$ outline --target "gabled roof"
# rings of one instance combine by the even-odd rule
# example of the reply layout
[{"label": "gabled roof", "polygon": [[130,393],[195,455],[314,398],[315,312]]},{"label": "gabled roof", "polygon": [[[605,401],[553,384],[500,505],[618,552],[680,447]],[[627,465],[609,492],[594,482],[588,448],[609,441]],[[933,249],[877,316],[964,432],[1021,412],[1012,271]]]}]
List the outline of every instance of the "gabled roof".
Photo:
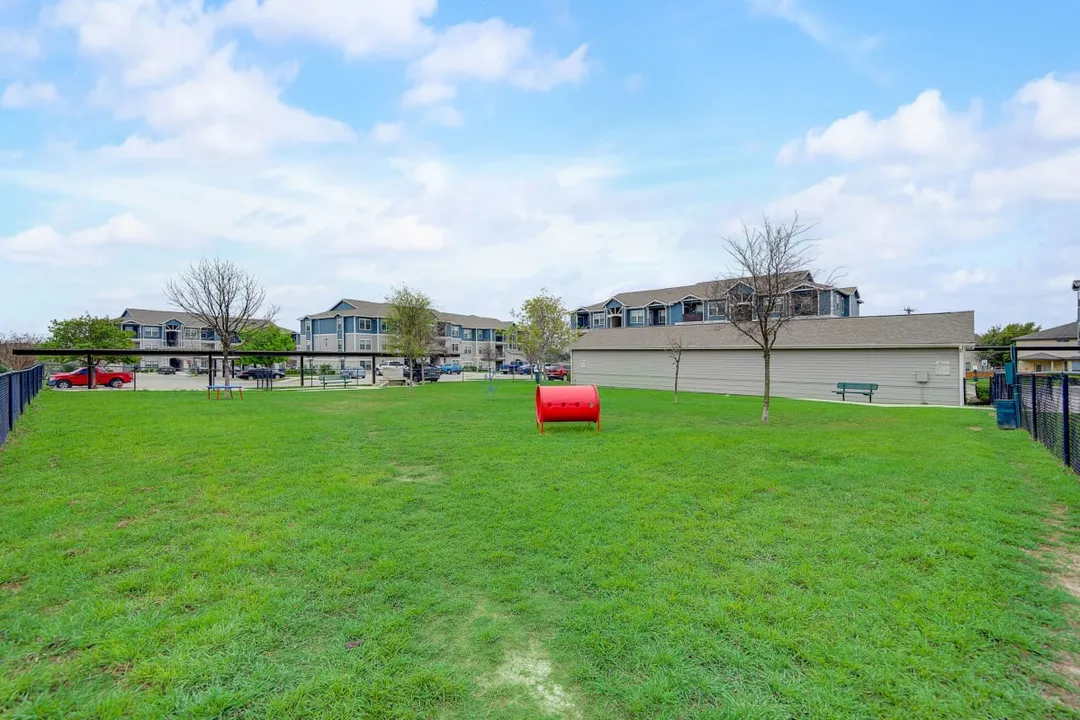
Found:
[{"label": "gabled roof", "polygon": [[[705,281],[689,285],[666,288],[616,293],[613,297],[600,303],[584,306],[576,311],[586,310],[591,311],[601,310],[612,299],[616,299],[626,307],[644,307],[655,301],[668,306],[690,296],[703,300],[714,299],[709,296],[717,291],[726,293],[732,286],[740,282],[752,287],[747,277],[726,279]],[[786,281],[791,285],[807,282],[821,289],[831,289],[831,286],[814,283],[810,271],[800,271],[789,274]]]},{"label": "gabled roof", "polygon": [[[810,317],[793,319],[781,330],[776,347],[782,348],[943,346],[954,347],[974,344],[974,311],[948,313],[832,318]],[[680,337],[686,349],[748,349],[757,347],[730,323],[710,323],[669,326],[654,326],[641,328],[593,329],[581,337],[573,346],[573,350],[608,350],[663,349],[667,347],[669,336]]]},{"label": "gabled roof", "polygon": [[1030,361],[1034,360],[1053,361],[1057,361],[1068,360],[1066,361],[1080,360],[1080,354],[1070,354],[1066,353],[1058,354],[1054,354],[1039,352],[1027,354],[1019,352],[1017,356],[1018,360]]},{"label": "gabled roof", "polygon": [[1078,337],[1077,333],[1078,327],[1077,322],[1072,322],[1057,326],[1015,338],[1017,341],[1026,340],[1069,341],[1077,341]]},{"label": "gabled roof", "polygon": [[[355,310],[331,310],[304,316],[308,319],[320,319],[333,318],[337,316],[350,317],[385,318],[390,314],[391,304],[383,302],[376,302],[345,298],[336,305],[343,301],[353,306]],[[510,326],[510,322],[493,318],[471,315],[435,311],[437,320],[469,328],[490,329],[504,329]]]},{"label": "gabled roof", "polygon": [[[160,326],[171,320],[177,320],[186,328],[205,329],[205,323],[191,314],[170,310],[158,310],[136,309],[129,308],[124,310],[119,318],[121,322],[130,322],[143,326]],[[273,323],[277,327],[284,332],[296,333],[296,331]]]}]

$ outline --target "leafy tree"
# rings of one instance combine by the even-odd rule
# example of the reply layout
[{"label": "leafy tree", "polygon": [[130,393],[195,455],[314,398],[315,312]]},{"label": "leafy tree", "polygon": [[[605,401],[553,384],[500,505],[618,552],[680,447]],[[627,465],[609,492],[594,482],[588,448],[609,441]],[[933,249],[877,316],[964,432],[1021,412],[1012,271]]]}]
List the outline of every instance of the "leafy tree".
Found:
[{"label": "leafy tree", "polygon": [[[998,346],[1011,345],[1016,338],[1025,335],[1040,331],[1042,326],[1032,322],[1013,323],[1003,326],[992,326],[981,335],[979,344],[985,346]],[[979,353],[980,359],[986,360],[992,367],[1000,367],[1010,360],[1010,351],[984,351]]]},{"label": "leafy tree", "polygon": [[[273,324],[269,324],[263,327],[246,329],[240,332],[241,344],[240,348],[245,351],[292,351],[296,349],[291,333]],[[246,358],[250,363],[270,367],[284,358],[279,356],[261,356]]]},{"label": "leafy tree", "polygon": [[[390,308],[386,320],[388,337],[386,347],[389,352],[402,356],[405,360],[408,373],[415,366],[416,361],[428,357],[431,353],[435,340],[436,319],[431,300],[426,294],[403,286],[394,289],[387,299]],[[423,384],[423,374],[421,370],[420,377]]]},{"label": "leafy tree", "polygon": [[267,302],[266,293],[256,278],[230,261],[218,259],[210,260],[204,258],[180,273],[178,279],[169,281],[165,284],[165,295],[173,306],[195,317],[206,327],[215,331],[221,345],[223,380],[228,383],[231,367],[229,353],[242,331],[262,328],[271,324],[278,311],[277,307]]},{"label": "leafy tree", "polygon": [[12,370],[20,370],[32,367],[37,363],[37,358],[32,356],[15,355],[13,351],[17,349],[31,348],[41,345],[45,339],[41,336],[30,333],[0,333],[0,373]]},{"label": "leafy tree", "polygon": [[515,323],[510,331],[518,349],[526,358],[535,371],[537,367],[551,358],[561,356],[580,335],[580,332],[572,327],[569,321],[570,312],[563,304],[562,299],[549,293],[546,289],[542,289],[540,294],[525,301],[519,309],[512,312]]},{"label": "leafy tree", "polygon": [[[43,343],[44,347],[59,349],[132,349],[133,333],[121,329],[119,320],[103,317],[94,317],[88,313],[80,317],[64,320],[53,320],[49,326],[49,338]],[[118,358],[107,358],[103,356],[91,356],[91,361],[95,366],[105,359],[126,364],[136,364],[137,356]],[[66,360],[80,361],[85,359],[86,354],[57,359],[61,361]]]}]

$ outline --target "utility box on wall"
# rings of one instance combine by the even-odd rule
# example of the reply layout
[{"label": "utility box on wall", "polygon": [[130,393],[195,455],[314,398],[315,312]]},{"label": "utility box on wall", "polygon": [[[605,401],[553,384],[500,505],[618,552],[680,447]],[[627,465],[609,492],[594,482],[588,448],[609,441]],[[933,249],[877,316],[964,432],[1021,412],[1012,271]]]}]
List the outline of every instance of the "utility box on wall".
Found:
[{"label": "utility box on wall", "polygon": [[915,381],[920,384],[925,384],[929,383],[930,377],[928,372],[923,371],[916,372]]}]

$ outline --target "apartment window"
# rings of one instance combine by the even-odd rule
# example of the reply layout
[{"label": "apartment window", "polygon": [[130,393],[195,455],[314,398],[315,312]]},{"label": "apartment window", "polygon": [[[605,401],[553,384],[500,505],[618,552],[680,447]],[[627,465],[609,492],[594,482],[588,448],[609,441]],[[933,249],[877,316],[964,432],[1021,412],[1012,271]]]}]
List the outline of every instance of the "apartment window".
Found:
[{"label": "apartment window", "polygon": [[368,351],[372,350],[372,341],[369,339],[360,339],[357,346],[359,350],[364,351]]},{"label": "apartment window", "polygon": [[471,340],[473,337],[473,331],[470,329],[463,329],[463,338],[466,340]]},{"label": "apartment window", "polygon": [[819,314],[819,304],[817,292],[812,290],[803,290],[791,292],[792,310],[792,314],[796,316],[813,316]]},{"label": "apartment window", "polygon": [[644,324],[644,309],[631,309],[629,315],[629,320],[631,324],[642,325]]},{"label": "apartment window", "polygon": [[472,353],[472,347],[468,345],[466,345],[463,350],[463,354],[466,355],[471,355]]},{"label": "apartment window", "polygon": [[721,316],[725,315],[725,304],[721,301],[712,301],[707,304],[707,312],[708,316],[713,317]]},{"label": "apartment window", "polygon": [[451,352],[454,353],[459,353],[460,351],[460,345],[454,342],[451,346]]},{"label": "apartment window", "polygon": [[604,312],[594,312],[592,315],[592,328],[600,328],[604,327]]},{"label": "apartment window", "polygon": [[1044,372],[1044,365],[1038,362],[1035,366],[1035,372],[1038,373]]},{"label": "apartment window", "polygon": [[357,327],[357,331],[370,331],[372,327],[372,320],[369,318],[356,318]]},{"label": "apartment window", "polygon": [[183,332],[184,339],[189,340],[198,340],[200,336],[200,331],[196,328],[185,328]]},{"label": "apartment window", "polygon": [[143,327],[143,338],[160,338],[160,327]]}]

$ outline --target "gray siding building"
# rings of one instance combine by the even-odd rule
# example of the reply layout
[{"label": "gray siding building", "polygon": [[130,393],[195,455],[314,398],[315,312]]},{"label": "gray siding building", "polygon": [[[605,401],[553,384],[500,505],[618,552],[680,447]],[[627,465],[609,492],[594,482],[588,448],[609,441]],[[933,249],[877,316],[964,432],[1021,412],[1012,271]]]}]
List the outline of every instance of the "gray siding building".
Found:
[{"label": "gray siding building", "polygon": [[[838,382],[865,382],[880,385],[872,400],[876,403],[952,405],[964,404],[964,350],[975,342],[973,311],[934,314],[837,318],[799,318],[791,320],[778,339],[772,358],[772,396],[811,399],[840,399],[833,392]],[[669,337],[680,337],[685,348],[680,368],[679,390],[757,396],[764,388],[762,351],[730,323],[592,330],[581,337],[572,349],[571,358],[573,383],[615,387],[672,390],[675,369],[666,349]],[[848,399],[866,401],[860,395]]]}]

